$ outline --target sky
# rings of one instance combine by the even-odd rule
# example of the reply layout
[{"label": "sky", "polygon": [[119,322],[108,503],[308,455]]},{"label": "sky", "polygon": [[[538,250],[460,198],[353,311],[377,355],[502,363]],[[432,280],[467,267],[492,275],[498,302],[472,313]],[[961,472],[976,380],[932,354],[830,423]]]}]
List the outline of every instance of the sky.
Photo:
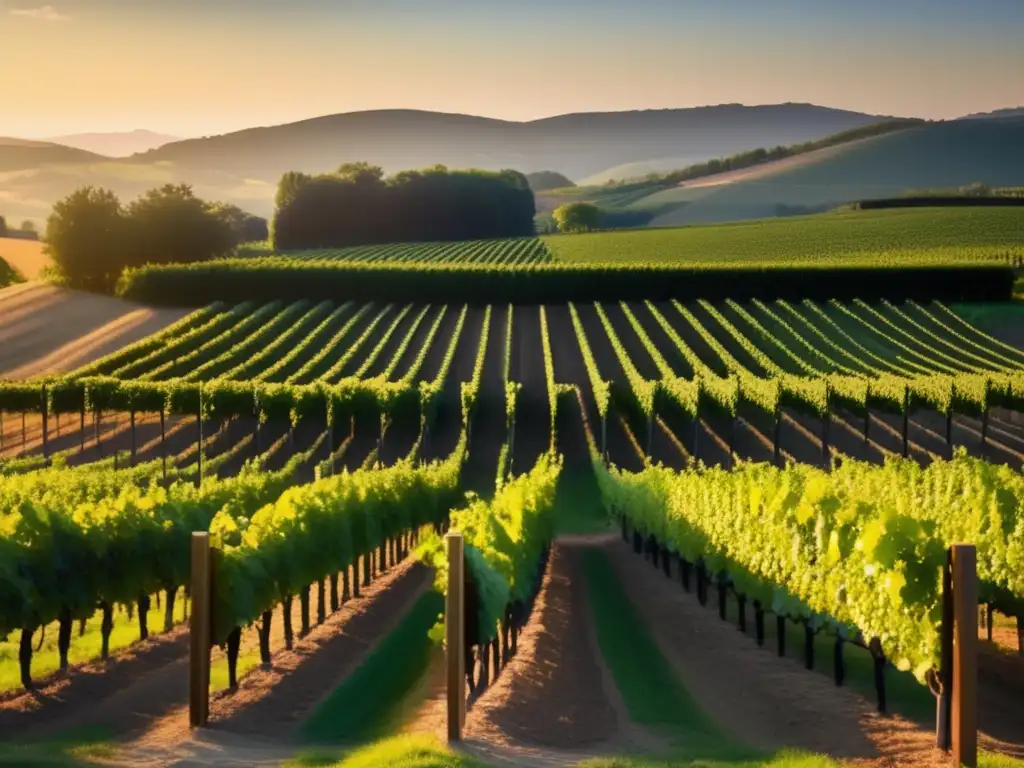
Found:
[{"label": "sky", "polygon": [[948,118],[1024,103],[1024,0],[462,0],[0,0],[0,135],[39,138],[77,132],[149,129],[186,138],[365,109],[416,108],[524,121],[569,112],[672,108],[727,103],[755,104],[805,102],[884,115]]}]

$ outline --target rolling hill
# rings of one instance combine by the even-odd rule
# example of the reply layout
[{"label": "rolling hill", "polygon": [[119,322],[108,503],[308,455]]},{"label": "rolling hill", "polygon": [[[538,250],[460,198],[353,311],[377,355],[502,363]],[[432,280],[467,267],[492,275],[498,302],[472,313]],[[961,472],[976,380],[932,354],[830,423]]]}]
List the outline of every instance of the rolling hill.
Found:
[{"label": "rolling hill", "polygon": [[89,163],[108,159],[100,155],[75,148],[49,142],[36,141],[4,137],[0,137],[0,172],[6,172],[32,169],[50,164],[62,164]]},{"label": "rolling hill", "polygon": [[801,103],[763,106],[726,105],[686,109],[571,114],[527,122],[512,122],[472,116],[405,110],[368,111],[327,116],[280,126],[255,129],[173,143],[134,158],[140,162],[170,161],[183,168],[215,169],[241,176],[274,180],[287,169],[321,173],[344,162],[364,160],[381,166],[388,172],[440,164],[455,168],[477,167],[484,169],[514,168],[523,172],[556,170],[574,181],[616,165],[665,157],[686,158],[693,162],[758,146],[796,143],[878,121],[879,117]]},{"label": "rolling hill", "polygon": [[156,149],[164,145],[181,140],[177,137],[140,129],[128,132],[107,132],[74,134],[50,138],[51,142],[111,157],[124,157]]},{"label": "rolling hill", "polygon": [[400,110],[338,114],[290,124],[176,142],[120,160],[50,143],[0,139],[0,211],[12,219],[31,219],[41,226],[54,201],[85,184],[105,186],[127,200],[161,183],[190,183],[203,198],[231,202],[257,215],[271,216],[277,181],[285,170],[327,171],[344,162],[364,160],[381,165],[387,172],[444,164],[452,168],[515,169],[525,172],[555,170],[573,180],[620,163],[672,155],[699,160],[767,144],[785,144],[817,138],[877,121],[875,116],[803,104],[749,107],[728,105],[689,109],[575,114],[522,123],[471,116]]},{"label": "rolling hill", "polygon": [[[654,227],[760,218],[778,215],[781,209],[815,211],[866,198],[898,196],[913,188],[949,188],[980,182],[995,186],[1018,186],[1024,183],[1024,118],[992,120],[963,120],[932,124],[867,139],[743,171],[705,178],[631,202],[631,208],[655,208],[662,212],[651,222]],[[674,202],[678,207],[665,211]]]}]

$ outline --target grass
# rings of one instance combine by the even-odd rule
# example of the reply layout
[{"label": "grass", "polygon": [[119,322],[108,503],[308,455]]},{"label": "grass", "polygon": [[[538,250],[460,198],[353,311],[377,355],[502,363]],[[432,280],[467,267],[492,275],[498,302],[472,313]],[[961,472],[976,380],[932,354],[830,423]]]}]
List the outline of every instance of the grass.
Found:
[{"label": "grass", "polygon": [[[211,662],[210,675],[210,688],[212,694],[229,689],[229,672],[226,654],[221,654]],[[262,664],[258,647],[247,652],[239,654],[237,661],[236,674],[239,681],[249,672]]]},{"label": "grass", "polygon": [[605,511],[592,467],[588,466],[563,470],[559,477],[556,494],[555,509],[555,535],[563,534],[578,535],[604,533],[611,529],[611,523]]},{"label": "grass", "polygon": [[[375,768],[382,765],[391,768],[486,768],[485,764],[467,755],[454,751],[432,736],[418,735],[406,735],[384,740],[344,755],[312,752],[306,753],[286,764],[286,768]],[[711,760],[676,757],[655,758],[640,756],[626,756],[584,761],[579,768],[838,768],[838,764],[825,757],[792,753],[784,753],[766,760]],[[1017,768],[993,764],[984,768]]]},{"label": "grass", "polygon": [[[97,660],[100,656],[102,612],[97,611],[86,623],[86,633],[79,636],[79,622],[74,623],[69,652],[69,663],[73,665]],[[59,670],[58,637],[58,623],[52,623],[46,627],[41,649],[36,653],[39,637],[38,631],[33,639],[32,675],[38,680]],[[13,632],[4,640],[0,641],[0,694],[21,688],[18,652],[21,632]],[[138,614],[134,614],[131,622],[124,610],[115,610],[114,625],[110,638],[110,650],[111,654],[138,641],[139,637]],[[148,615],[148,626],[153,637],[163,630],[164,614],[163,608],[157,608],[157,602],[154,595]],[[184,621],[185,602],[180,593],[175,603],[175,624]]]},{"label": "grass", "polygon": [[109,760],[114,756],[115,748],[112,742],[112,734],[105,729],[83,728],[63,732],[59,737],[43,742],[33,742],[21,744],[0,743],[0,767],[12,766],[84,766],[93,764],[91,760]]},{"label": "grass", "polygon": [[593,612],[598,642],[602,655],[610,670],[632,721],[659,733],[686,750],[691,758],[752,759],[756,754],[732,742],[704,712],[678,679],[669,661],[664,657],[643,621],[628,598],[606,555],[600,550],[588,550],[583,556],[588,598]]},{"label": "grass", "polygon": [[382,765],[391,768],[484,768],[484,764],[453,751],[432,736],[418,735],[407,735],[390,738],[343,755],[320,752],[305,753],[286,764],[286,768],[375,768]]},{"label": "grass", "polygon": [[[888,710],[929,726],[933,723],[935,714],[935,699],[926,687],[917,682],[912,674],[889,667],[886,671],[886,693]],[[869,702],[876,701],[873,660],[868,650],[845,642],[843,652],[846,673],[844,685],[852,688]],[[815,636],[814,657],[814,672],[834,679],[834,636],[823,632]],[[747,615],[747,632],[751,645],[750,652],[777,653],[776,621],[774,615],[765,614],[765,646],[759,649],[755,643],[753,610],[748,604]],[[786,622],[786,657],[802,665],[804,661],[804,628],[792,622]],[[738,607],[735,599],[730,598],[727,604],[727,620],[734,625],[738,625]],[[707,621],[718,621],[717,613],[708,611]],[[713,594],[709,604],[713,603],[717,612],[717,598]]]},{"label": "grass", "polygon": [[381,737],[400,720],[409,696],[427,671],[435,646],[428,634],[443,611],[444,597],[430,589],[421,596],[398,625],[380,643],[351,675],[321,703],[302,727],[302,737],[309,742],[322,744],[364,741]]},{"label": "grass", "polygon": [[919,264],[954,263],[993,259],[1012,251],[1022,255],[1020,232],[1024,226],[1024,207],[1018,208],[930,208],[843,212],[686,227],[642,229],[541,237],[558,261],[667,261],[697,264],[746,262],[772,264],[800,264],[857,265],[869,263],[908,263]]},{"label": "grass", "polygon": [[[990,335],[1009,325],[1024,324],[1024,302],[999,302],[952,304],[948,307],[965,321]],[[1022,291],[1021,287],[1015,286],[1015,292]]]}]

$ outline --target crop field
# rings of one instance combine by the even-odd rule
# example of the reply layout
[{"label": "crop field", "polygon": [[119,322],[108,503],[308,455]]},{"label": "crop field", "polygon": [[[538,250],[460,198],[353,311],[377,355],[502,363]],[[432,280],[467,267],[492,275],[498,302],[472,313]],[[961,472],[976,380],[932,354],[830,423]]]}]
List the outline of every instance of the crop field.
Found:
[{"label": "crop field", "polygon": [[914,265],[918,266],[1007,261],[1011,254],[1021,258],[1024,208],[919,208],[907,209],[838,212],[699,226],[623,230],[572,235],[554,235],[531,239],[490,240],[459,243],[404,243],[286,253],[287,257],[302,261],[354,262],[413,264],[417,263],[503,265],[520,265],[551,262],[674,262],[696,266],[719,266],[733,264],[776,266],[826,265],[831,266]]},{"label": "crop field", "polygon": [[[444,656],[430,638],[450,569],[441,532],[461,530],[476,594],[469,613],[466,734],[511,758],[492,736],[527,741],[538,754],[569,754],[585,743],[622,753],[641,730],[669,753],[728,765],[766,765],[782,747],[915,766],[932,755],[934,702],[924,682],[939,665],[941,590],[929,577],[954,541],[978,545],[980,596],[998,628],[981,654],[979,721],[984,748],[1021,757],[1024,678],[1013,629],[1024,595],[1024,425],[1024,352],[967,321],[980,310],[932,301],[586,301],[540,304],[279,300],[213,303],[132,344],[62,375],[0,382],[0,554],[16,567],[0,574],[0,742],[49,737],[72,728],[117,733],[118,759],[209,762],[290,756],[296,746],[364,742],[398,732],[443,733]],[[210,531],[218,541],[211,684],[217,746],[186,737],[189,550],[192,531]]]},{"label": "crop field", "polygon": [[309,261],[421,263],[456,263],[506,265],[520,265],[550,261],[552,257],[540,240],[532,238],[500,239],[451,243],[397,243],[382,245],[355,246],[349,248],[302,251],[291,254],[296,260]]},{"label": "crop field", "polygon": [[1020,252],[1021,233],[1024,229],[1024,209],[988,209],[983,212],[928,208],[879,211],[853,211],[679,228],[657,228],[566,236],[551,236],[543,238],[557,260],[574,261],[635,259],[639,261],[690,261],[701,264],[740,261],[769,265],[782,264],[824,263],[831,265],[880,263],[937,264],[1004,258],[1007,254]]}]

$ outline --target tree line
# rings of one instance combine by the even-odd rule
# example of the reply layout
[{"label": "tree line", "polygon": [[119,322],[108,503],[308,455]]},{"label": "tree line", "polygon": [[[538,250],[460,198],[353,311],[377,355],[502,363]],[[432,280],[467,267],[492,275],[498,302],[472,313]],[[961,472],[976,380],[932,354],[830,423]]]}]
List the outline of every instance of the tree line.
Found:
[{"label": "tree line", "polygon": [[270,235],[275,250],[326,248],[393,242],[453,241],[534,235],[535,196],[524,174],[511,170],[488,172],[475,170],[453,171],[439,165],[429,169],[404,171],[386,178],[382,168],[365,163],[348,163],[331,173],[313,175],[297,172],[285,173],[279,183]]},{"label": "tree line", "polygon": [[652,173],[641,179],[626,181],[611,180],[605,185],[622,190],[652,186],[676,186],[682,182],[730,171],[742,169],[866,138],[883,135],[925,125],[927,121],[913,117],[887,120],[847,130],[816,140],[786,146],[780,145],[773,148],[758,148],[711,160],[664,173]]},{"label": "tree line", "polygon": [[124,268],[151,264],[204,261],[230,254],[239,243],[268,238],[267,222],[232,205],[207,202],[195,196],[190,185],[169,184],[149,191],[126,205],[111,190],[89,186],[78,189],[55,204],[46,226],[45,249],[53,262],[53,278],[69,287],[111,294]]},{"label": "tree line", "polygon": [[23,221],[19,229],[14,229],[12,224],[9,226],[4,216],[0,214],[0,237],[7,237],[25,239],[37,239],[36,227],[32,221],[27,219]]}]

